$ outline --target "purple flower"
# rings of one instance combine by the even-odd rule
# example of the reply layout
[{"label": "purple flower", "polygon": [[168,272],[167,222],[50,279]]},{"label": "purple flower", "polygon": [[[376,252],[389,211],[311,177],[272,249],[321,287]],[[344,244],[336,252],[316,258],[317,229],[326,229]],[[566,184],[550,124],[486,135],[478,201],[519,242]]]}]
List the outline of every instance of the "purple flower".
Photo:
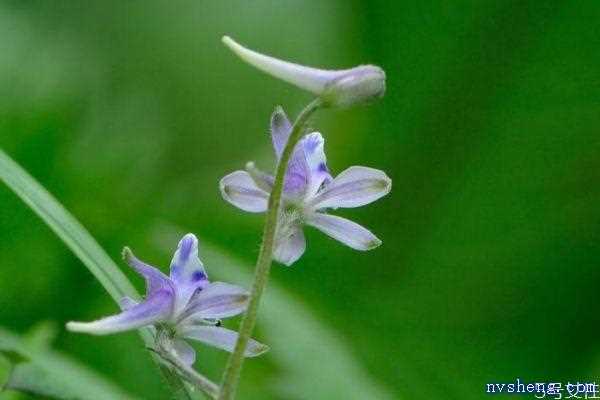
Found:
[{"label": "purple flower", "polygon": [[[391,191],[391,180],[383,171],[361,166],[352,166],[333,178],[328,170],[324,150],[324,140],[320,133],[314,132],[303,137],[296,147],[290,160],[285,180],[282,201],[282,209],[277,230],[274,258],[285,265],[291,265],[305,252],[306,243],[302,228],[304,224],[312,226],[354,249],[364,251],[372,249],[380,245],[381,241],[367,229],[353,222],[325,212],[329,209],[358,207],[373,202]],[[248,163],[245,171],[236,171],[222,178],[219,186],[224,199],[242,210],[250,212],[266,212],[268,205],[268,200],[273,182],[273,177],[256,169],[253,163]],[[277,108],[271,117],[271,131],[273,144],[277,159],[279,159],[291,132],[292,127],[282,108]]]},{"label": "purple flower", "polygon": [[[167,345],[169,351],[190,366],[195,360],[195,351],[184,339],[197,340],[229,352],[233,351],[238,333],[220,326],[220,319],[234,316],[244,312],[250,294],[241,287],[221,282],[209,282],[207,274],[198,256],[198,239],[191,233],[184,236],[181,240],[171,262],[170,276],[166,276],[160,270],[137,259],[128,248],[124,248],[123,255],[128,264],[145,279],[147,291],[145,299],[139,303],[130,298],[123,298],[120,305],[123,311],[119,314],[107,317],[89,323],[75,322],[66,323],[68,330],[99,335],[121,332],[151,326],[154,333],[160,332],[169,339]],[[251,339],[245,352],[248,357],[257,356],[267,351],[268,347]]]}]

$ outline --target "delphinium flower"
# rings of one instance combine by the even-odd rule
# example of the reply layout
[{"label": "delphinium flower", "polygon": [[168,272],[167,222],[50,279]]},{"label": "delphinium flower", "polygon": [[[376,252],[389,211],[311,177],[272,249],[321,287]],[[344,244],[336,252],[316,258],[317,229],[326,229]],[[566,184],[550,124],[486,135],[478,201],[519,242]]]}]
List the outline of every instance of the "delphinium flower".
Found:
[{"label": "delphinium flower", "polygon": [[[320,133],[314,132],[304,136],[295,147],[285,177],[281,209],[275,242],[274,259],[286,265],[291,265],[301,257],[307,247],[302,225],[310,225],[354,249],[364,251],[372,249],[380,245],[381,241],[367,229],[347,219],[329,214],[329,209],[358,207],[373,202],[391,191],[391,180],[383,171],[361,166],[352,166],[333,178],[328,170],[324,148],[324,139]],[[247,163],[246,171],[238,170],[222,178],[220,188],[222,195],[228,202],[245,211],[258,213],[267,211],[269,194],[273,183],[273,177],[257,169],[253,163]],[[289,137],[292,127],[282,108],[277,108],[271,117],[271,134],[274,148],[278,161]]]},{"label": "delphinium flower", "polygon": [[[198,241],[194,234],[187,234],[181,240],[171,262],[170,275],[166,276],[160,270],[137,259],[128,247],[124,249],[123,255],[128,264],[146,280],[146,296],[143,301],[137,302],[127,297],[121,300],[122,313],[90,322],[68,322],[66,328],[72,331],[100,335],[116,333],[150,326],[161,349],[169,352],[187,365],[193,364],[196,357],[195,350],[187,343],[185,339],[195,340],[231,352],[237,339],[237,332],[221,327],[221,319],[234,316],[243,312],[247,306],[248,294],[244,288],[223,282],[210,282],[202,263],[198,256]],[[251,339],[245,353],[247,357],[257,356],[265,352],[269,347]]]}]

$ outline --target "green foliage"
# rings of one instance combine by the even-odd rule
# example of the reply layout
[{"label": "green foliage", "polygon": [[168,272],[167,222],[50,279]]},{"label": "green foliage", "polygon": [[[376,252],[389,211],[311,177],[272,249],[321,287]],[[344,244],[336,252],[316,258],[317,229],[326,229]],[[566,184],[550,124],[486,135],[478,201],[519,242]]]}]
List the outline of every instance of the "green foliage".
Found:
[{"label": "green foliage", "polygon": [[79,258],[101,283],[116,302],[125,296],[140,297],[125,276],[80,223],[74,218],[40,185],[6,154],[0,149],[0,177],[4,183],[16,193],[27,205],[33,209]]},{"label": "green foliage", "polygon": [[[6,154],[0,150],[0,178],[28,205],[34,210],[77,256],[100,282],[116,302],[126,296],[134,298],[140,297],[127,279],[110,258],[81,224],[55,199],[40,185]],[[173,387],[173,394],[182,399],[191,399],[184,386],[170,370],[159,366],[169,385]],[[37,342],[45,340],[49,328],[47,327],[39,332],[35,332],[32,341]],[[153,340],[147,329],[140,329],[140,334],[147,346],[152,346]],[[24,378],[37,371],[28,367],[21,371],[18,378]],[[19,384],[27,383],[28,379],[20,379]]]},{"label": "green foliage", "polygon": [[[276,385],[276,389],[286,395],[301,396],[311,392],[330,395],[339,394],[348,399],[373,398],[385,399],[387,396],[373,383],[368,378],[354,362],[346,349],[334,335],[311,317],[310,313],[280,289],[272,288],[271,300],[266,303],[264,312],[267,323],[265,328],[272,341],[279,344],[280,348],[274,358],[283,365],[290,374]],[[65,225],[70,226],[76,223],[64,209],[29,176],[0,151],[0,176],[58,232],[62,232]],[[78,377],[73,377],[73,382],[69,385],[63,386],[64,380],[57,379],[46,370],[34,363],[20,363],[14,369],[7,387],[60,398],[76,398],[81,392],[72,392],[74,383],[79,384]],[[247,268],[215,249],[207,251],[206,256],[221,266],[217,274],[225,276],[225,280],[250,281],[251,275],[241,272]],[[27,342],[29,346],[43,352],[56,333],[56,327],[50,324],[41,324],[28,335]],[[320,350],[315,356],[301,360],[295,357],[299,348],[285,345],[289,339],[296,345],[303,343],[301,338],[317,337]],[[16,338],[6,334],[0,337],[0,347],[23,356],[23,346],[18,344]],[[85,244],[95,243],[80,225],[73,228],[75,236],[89,239]],[[351,388],[345,393],[341,383],[348,379],[357,383],[359,389]],[[320,373],[328,373],[341,379],[318,380]],[[315,342],[305,343],[307,353]],[[315,382],[309,388],[304,388],[307,382]],[[74,241],[76,247],[81,241]]]},{"label": "green foliage", "polygon": [[[48,346],[53,333],[45,325],[37,328],[32,334],[37,340],[22,339],[7,330],[0,328],[0,383],[4,378],[4,389],[19,391],[59,399],[103,400],[132,399],[135,398],[114,384],[82,364],[63,354],[52,350]],[[6,352],[18,355],[23,361],[16,362],[11,366],[7,357],[1,355]]]},{"label": "green foliage", "polygon": [[4,387],[5,388],[6,385],[10,377],[12,366],[12,364],[8,358],[6,357],[1,353],[0,354],[0,393]]},{"label": "green foliage", "polygon": [[[381,248],[360,255],[308,230],[307,255],[291,269],[274,266],[264,305],[275,287],[284,289],[351,351],[353,363],[398,399],[481,399],[485,382],[515,379],[592,379],[599,375],[597,288],[600,281],[600,165],[598,93],[600,7],[597,1],[568,2],[520,1],[371,1],[283,2],[274,7],[272,1],[93,2],[7,1],[0,4],[0,145],[89,228],[107,253],[116,258],[124,244],[165,268],[176,239],[171,237],[168,250],[156,251],[154,225],[165,223],[180,226],[243,260],[242,267],[251,265],[257,254],[262,218],[239,212],[220,201],[217,180],[252,159],[263,170],[273,166],[267,133],[268,115],[278,103],[293,115],[310,98],[237,62],[219,41],[224,32],[255,48],[299,63],[334,68],[365,62],[381,65],[387,72],[388,93],[378,106],[318,115],[317,125],[325,137],[330,168],[336,173],[353,164],[383,168],[394,181],[393,193],[372,206],[341,213],[374,230],[383,241]],[[114,312],[117,308],[88,272],[9,190],[0,189],[0,324],[20,332],[37,320],[89,319]],[[163,382],[144,356],[145,351],[135,334],[101,338],[61,334],[56,344],[143,399],[158,400],[167,397]],[[280,346],[263,332],[265,313],[261,313],[257,335],[276,347],[264,357],[244,364],[240,400],[275,400],[283,396],[268,390],[289,372],[275,355]],[[202,347],[197,365],[218,380],[225,356]],[[290,344],[285,357],[295,357],[294,366],[318,356],[319,344]],[[331,373],[311,383],[315,400],[332,398],[316,392]],[[208,254],[203,258],[212,276],[220,269]],[[287,389],[299,393],[301,383],[288,381]],[[355,384],[336,376],[334,380],[347,389]]]}]

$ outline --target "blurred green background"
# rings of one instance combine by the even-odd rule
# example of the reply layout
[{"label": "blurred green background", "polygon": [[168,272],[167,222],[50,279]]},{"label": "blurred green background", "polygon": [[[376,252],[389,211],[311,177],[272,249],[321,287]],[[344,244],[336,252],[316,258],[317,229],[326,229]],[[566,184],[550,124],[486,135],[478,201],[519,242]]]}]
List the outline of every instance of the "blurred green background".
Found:
[{"label": "blurred green background", "polygon": [[[599,299],[600,262],[600,3],[525,1],[390,2],[386,1],[224,1],[102,1],[4,1],[0,2],[0,147],[27,169],[77,217],[116,260],[123,245],[130,245],[142,258],[166,268],[179,233],[192,230],[202,240],[224,249],[249,272],[258,250],[262,216],[240,212],[221,200],[217,185],[219,178],[253,160],[266,169],[274,163],[268,135],[268,118],[276,104],[295,115],[311,96],[253,70],[234,57],[219,41],[225,33],[251,48],[308,65],[336,68],[371,62],[382,66],[389,76],[387,97],[370,107],[319,113],[312,123],[325,135],[329,165],[335,174],[353,164],[384,169],[395,183],[391,195],[369,206],[339,213],[371,228],[384,242],[380,249],[359,254],[314,231],[308,231],[308,252],[293,268],[274,267],[271,286],[287,293],[342,344],[350,358],[331,362],[358,364],[361,375],[393,399],[481,399],[487,382],[528,381],[600,381]],[[116,306],[85,267],[14,194],[3,185],[0,189],[0,325],[21,334],[40,321],[88,320],[116,311]],[[60,331],[54,345],[143,399],[163,399],[168,395],[135,333],[97,338]],[[277,358],[278,347],[264,357],[246,362],[239,399],[337,399],[335,393],[305,393],[301,387],[281,389],[280,381],[290,369]],[[216,380],[227,356],[201,346],[197,366]],[[302,352],[294,352],[294,337],[277,337],[299,361],[319,358],[323,347],[317,331]],[[282,314],[282,332],[294,330],[294,310],[275,310]],[[219,263],[203,257],[210,274],[218,275]],[[359,384],[340,371],[337,380],[348,387]],[[255,337],[269,342],[260,323]],[[140,290],[144,282],[126,271]]]}]

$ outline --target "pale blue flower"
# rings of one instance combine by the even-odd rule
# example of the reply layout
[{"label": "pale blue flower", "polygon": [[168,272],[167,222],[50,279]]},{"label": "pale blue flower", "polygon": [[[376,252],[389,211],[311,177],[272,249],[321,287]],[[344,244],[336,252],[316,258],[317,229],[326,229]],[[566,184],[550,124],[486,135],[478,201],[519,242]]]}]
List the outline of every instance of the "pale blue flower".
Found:
[{"label": "pale blue flower", "polygon": [[[68,322],[66,328],[72,331],[101,335],[115,333],[150,326],[154,333],[158,331],[165,333],[169,340],[168,350],[184,362],[191,365],[195,359],[195,351],[184,339],[197,340],[232,353],[238,336],[237,332],[221,327],[220,319],[234,316],[244,312],[250,294],[241,287],[222,282],[209,282],[207,274],[198,256],[198,240],[191,232],[182,238],[172,259],[170,269],[170,276],[166,276],[160,270],[137,259],[128,248],[124,248],[123,255],[128,264],[146,280],[146,298],[139,303],[128,297],[121,300],[122,313],[91,322]],[[250,339],[246,351],[246,356],[252,357],[264,353],[269,347]]]},{"label": "pale blue flower", "polygon": [[340,70],[329,70],[310,67],[278,59],[249,49],[236,42],[227,35],[222,38],[224,44],[243,60],[256,68],[274,77],[287,82],[312,93],[320,97],[324,106],[344,107],[372,101],[383,96],[385,92],[385,73],[380,67],[373,65],[361,65],[353,68]]},{"label": "pale blue flower", "polygon": [[[328,214],[329,209],[358,207],[373,202],[391,191],[391,180],[383,171],[361,166],[352,166],[333,178],[328,170],[324,148],[324,140],[320,133],[314,132],[303,137],[298,143],[290,160],[285,178],[282,200],[282,209],[277,230],[274,254],[276,260],[286,265],[290,265],[300,258],[307,248],[302,225],[310,225],[354,249],[364,251],[372,249],[380,245],[381,241],[367,229],[347,219]],[[268,207],[268,200],[274,177],[258,170],[253,163],[248,163],[246,171],[238,170],[224,177],[220,182],[220,189],[224,200],[245,211],[257,213],[266,211]],[[278,161],[290,135],[292,127],[282,108],[277,108],[273,114],[271,120],[271,133],[274,148]]]}]

